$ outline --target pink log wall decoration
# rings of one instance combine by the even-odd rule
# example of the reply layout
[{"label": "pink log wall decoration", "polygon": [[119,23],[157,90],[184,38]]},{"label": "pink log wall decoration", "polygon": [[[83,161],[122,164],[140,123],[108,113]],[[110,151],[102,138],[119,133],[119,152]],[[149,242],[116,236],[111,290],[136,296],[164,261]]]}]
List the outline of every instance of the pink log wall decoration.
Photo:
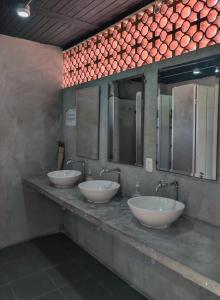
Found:
[{"label": "pink log wall decoration", "polygon": [[159,13],[154,14],[154,3],[148,6],[142,10],[124,19],[115,25],[64,52],[63,83],[64,88],[69,87],[134,68],[149,64],[186,53],[190,51],[220,43],[220,0],[167,0],[162,6]]}]

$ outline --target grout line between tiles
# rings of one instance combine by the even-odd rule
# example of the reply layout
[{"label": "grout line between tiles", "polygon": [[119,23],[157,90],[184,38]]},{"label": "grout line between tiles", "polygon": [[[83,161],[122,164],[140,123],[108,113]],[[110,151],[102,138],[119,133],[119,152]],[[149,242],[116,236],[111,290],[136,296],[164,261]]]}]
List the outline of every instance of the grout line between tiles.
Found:
[{"label": "grout line between tiles", "polygon": [[[61,294],[64,298],[65,300],[69,300],[64,294],[61,288],[59,288],[59,290]],[[63,288],[64,288],[64,287],[63,286]]]},{"label": "grout line between tiles", "polygon": [[14,290],[11,285],[9,285],[14,297],[15,297],[15,300],[18,300],[17,296]]},{"label": "grout line between tiles", "polygon": [[53,292],[58,291],[60,290],[57,288],[56,288],[52,290],[39,296],[29,299],[32,300],[36,300],[48,295]]}]

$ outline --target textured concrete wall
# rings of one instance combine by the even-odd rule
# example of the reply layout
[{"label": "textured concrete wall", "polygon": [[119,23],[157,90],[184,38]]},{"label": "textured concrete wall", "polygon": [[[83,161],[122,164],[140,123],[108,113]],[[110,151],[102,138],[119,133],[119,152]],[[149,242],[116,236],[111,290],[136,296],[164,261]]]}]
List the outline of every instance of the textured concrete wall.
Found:
[{"label": "textured concrete wall", "polygon": [[62,70],[62,54],[60,49],[53,47],[23,40],[0,35],[0,248],[38,235],[42,235],[50,232],[57,231],[61,221],[61,212],[52,204],[46,203],[44,198],[39,199],[37,206],[35,201],[37,196],[27,191],[23,191],[21,181],[22,177],[41,174],[56,167],[56,163],[57,141],[59,140],[61,120],[61,108],[60,97]]},{"label": "textured concrete wall", "polygon": [[[219,199],[220,187],[220,180],[219,176],[220,172],[220,152],[218,148],[217,174],[219,180],[215,181],[211,181],[194,178],[176,174],[168,173],[156,170],[155,162],[156,160],[156,120],[157,98],[157,76],[158,68],[166,67],[204,57],[220,53],[220,45],[217,45],[168,60],[108,77],[79,86],[77,88],[97,85],[101,85],[101,97],[100,136],[100,156],[99,161],[86,160],[87,166],[92,169],[94,178],[98,178],[99,169],[104,166],[111,167],[120,167],[122,171],[122,188],[125,194],[131,194],[135,187],[136,180],[139,180],[141,184],[141,192],[145,195],[154,195],[156,186],[159,180],[164,179],[169,181],[175,179],[179,180],[180,188],[180,200],[187,204],[186,213],[191,216],[215,225],[220,226],[220,220],[219,216],[220,210],[220,203]],[[151,157],[154,161],[154,169],[153,173],[147,173],[143,168],[110,163],[107,160],[107,133],[108,111],[108,83],[113,80],[139,74],[144,73],[147,81],[145,85],[145,114],[144,137],[144,157]],[[66,147],[66,156],[75,156],[75,127],[64,127],[64,131]],[[75,106],[75,101],[74,96],[75,92],[75,88],[71,88],[63,90],[63,95],[64,111]],[[172,188],[163,190],[160,195],[164,195],[174,197],[174,192]]]},{"label": "textured concrete wall", "polygon": [[161,300],[217,300],[219,297],[193,283],[163,266],[151,258],[147,257],[131,246],[117,238],[103,231],[98,227],[67,211],[65,218],[65,233],[74,241],[95,257],[102,263],[136,289],[145,295],[148,299]]}]

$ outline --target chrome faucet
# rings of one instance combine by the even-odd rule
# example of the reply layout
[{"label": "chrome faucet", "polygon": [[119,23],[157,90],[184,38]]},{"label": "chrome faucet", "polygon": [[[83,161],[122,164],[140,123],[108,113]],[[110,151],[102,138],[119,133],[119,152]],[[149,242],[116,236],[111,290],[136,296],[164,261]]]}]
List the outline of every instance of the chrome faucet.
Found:
[{"label": "chrome faucet", "polygon": [[120,185],[121,187],[121,172],[120,168],[111,169],[107,168],[102,168],[100,171],[100,176],[104,174],[105,173],[114,173],[118,175],[118,182]]},{"label": "chrome faucet", "polygon": [[157,193],[159,190],[159,189],[163,188],[169,185],[168,184],[168,183],[163,180],[160,180],[157,186],[156,185],[156,189],[155,189]]},{"label": "chrome faucet", "polygon": [[164,188],[170,185],[175,187],[176,193],[176,200],[180,199],[179,198],[179,185],[178,181],[175,180],[169,183],[165,182],[167,181],[162,180],[161,179],[156,187],[156,189],[155,189],[157,193],[160,190],[158,189]]},{"label": "chrome faucet", "polygon": [[82,179],[84,182],[85,178],[85,161],[83,160],[75,160],[71,157],[67,159],[66,164],[66,165],[78,163],[79,164],[81,164],[82,168]]}]

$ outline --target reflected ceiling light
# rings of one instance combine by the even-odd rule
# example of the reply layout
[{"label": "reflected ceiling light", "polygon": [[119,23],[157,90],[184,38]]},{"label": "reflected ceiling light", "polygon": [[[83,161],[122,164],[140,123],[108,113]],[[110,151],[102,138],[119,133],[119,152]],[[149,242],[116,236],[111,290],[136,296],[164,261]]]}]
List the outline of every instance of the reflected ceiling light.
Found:
[{"label": "reflected ceiling light", "polygon": [[194,68],[193,70],[193,74],[196,75],[201,74],[201,70],[198,68]]},{"label": "reflected ceiling light", "polygon": [[216,73],[220,73],[220,68],[217,66],[216,65],[215,72]]},{"label": "reflected ceiling light", "polygon": [[20,3],[18,4],[16,9],[17,15],[23,18],[27,18],[30,17],[30,4],[32,1],[33,0],[29,1],[25,3]]}]

